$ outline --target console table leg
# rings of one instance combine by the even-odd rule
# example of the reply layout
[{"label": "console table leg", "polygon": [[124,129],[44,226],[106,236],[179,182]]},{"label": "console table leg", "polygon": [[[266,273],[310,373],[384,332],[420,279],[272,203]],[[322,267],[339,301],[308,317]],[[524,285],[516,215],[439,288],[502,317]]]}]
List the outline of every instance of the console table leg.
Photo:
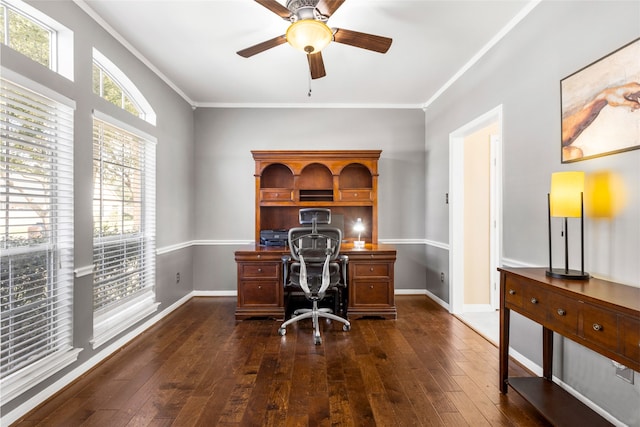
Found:
[{"label": "console table leg", "polygon": [[499,366],[499,376],[500,382],[499,386],[500,392],[504,394],[507,393],[508,387],[508,370],[509,356],[508,352],[509,346],[509,334],[510,310],[501,303],[500,318],[499,352],[500,365]]},{"label": "console table leg", "polygon": [[553,350],[553,331],[543,326],[543,377],[551,382],[552,379]]}]

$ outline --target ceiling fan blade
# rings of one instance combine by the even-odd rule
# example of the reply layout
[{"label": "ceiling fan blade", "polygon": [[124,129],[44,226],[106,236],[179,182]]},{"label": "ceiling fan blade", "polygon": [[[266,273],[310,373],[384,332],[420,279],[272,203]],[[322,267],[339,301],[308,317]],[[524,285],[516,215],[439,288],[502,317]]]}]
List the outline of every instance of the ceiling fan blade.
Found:
[{"label": "ceiling fan blade", "polygon": [[392,39],[390,38],[338,28],[334,33],[334,41],[340,43],[349,45],[381,53],[386,53],[392,44]]},{"label": "ceiling fan blade", "polygon": [[287,42],[285,35],[281,35],[271,39],[247,48],[237,52],[237,54],[243,57],[248,58],[252,56],[267,50],[280,45]]},{"label": "ceiling fan blade", "polygon": [[316,7],[322,14],[328,17],[332,15],[346,0],[320,0]]},{"label": "ceiling fan blade", "polygon": [[321,52],[316,53],[307,55],[311,76],[312,79],[317,79],[326,76],[323,60]]},{"label": "ceiling fan blade", "polygon": [[288,19],[291,15],[291,11],[279,3],[275,0],[255,0],[255,1],[271,11],[279,16],[284,19]]}]

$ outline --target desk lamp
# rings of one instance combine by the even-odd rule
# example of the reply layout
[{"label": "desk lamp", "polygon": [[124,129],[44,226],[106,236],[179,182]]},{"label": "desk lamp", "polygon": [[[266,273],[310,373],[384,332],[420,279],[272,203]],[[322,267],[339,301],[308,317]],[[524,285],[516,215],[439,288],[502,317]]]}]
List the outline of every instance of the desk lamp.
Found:
[{"label": "desk lamp", "polygon": [[357,248],[364,248],[365,246],[365,242],[361,240],[361,233],[365,230],[364,223],[363,223],[361,218],[357,218],[356,222],[353,228],[354,231],[358,233],[358,240],[354,242],[354,247]]},{"label": "desk lamp", "polygon": [[[561,172],[553,173],[551,179],[551,190],[548,196],[548,221],[549,243],[549,268],[546,272],[547,276],[564,279],[585,280],[589,279],[589,274],[584,272],[584,182],[584,172],[571,171],[573,172]],[[565,264],[564,268],[552,268],[551,217],[564,217]],[[580,218],[580,224],[581,232],[580,236],[581,246],[581,270],[569,270],[568,237],[568,217],[575,218]]]}]

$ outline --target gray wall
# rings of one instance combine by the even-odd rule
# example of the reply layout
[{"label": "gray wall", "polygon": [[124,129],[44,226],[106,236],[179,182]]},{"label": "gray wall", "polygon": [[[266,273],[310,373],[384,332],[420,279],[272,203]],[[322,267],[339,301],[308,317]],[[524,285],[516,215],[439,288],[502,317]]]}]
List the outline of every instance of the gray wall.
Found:
[{"label": "gray wall", "polygon": [[196,161],[195,234],[202,244],[194,247],[194,272],[196,289],[203,291],[236,291],[236,273],[232,255],[239,245],[228,245],[226,241],[253,241],[255,222],[255,166],[250,150],[323,149],[382,149],[379,164],[379,239],[399,241],[396,269],[396,287],[403,289],[424,289],[424,257],[414,255],[422,249],[401,241],[409,239],[422,239],[424,235],[423,211],[425,190],[424,143],[424,113],[420,110],[390,109],[322,109],[198,108],[195,112],[195,157]]},{"label": "gray wall", "polygon": [[[71,1],[40,1],[28,3],[74,31],[74,49],[75,77],[73,82],[37,64],[3,45],[0,52],[3,66],[53,89],[76,102],[74,137],[75,268],[90,266],[92,262],[92,112],[95,109],[135,126],[157,138],[157,245],[159,249],[193,240],[193,189],[194,185],[193,164],[194,144],[193,113],[191,107],[168,86],[98,25]],[[98,49],[115,63],[134,83],[154,108],[158,125],[154,127],[105,101],[92,93],[92,47]],[[1,408],[1,412],[5,414],[97,354],[100,349],[93,350],[89,342],[92,335],[92,275],[75,279],[74,290],[74,346],[83,349],[77,362]],[[157,262],[157,296],[163,310],[192,291],[192,250],[188,247],[159,256]],[[182,271],[180,284],[175,282],[175,271]]]},{"label": "gray wall", "polygon": [[[606,168],[620,172],[630,189],[627,209],[598,238],[609,245],[614,256],[603,263],[592,242],[593,226],[589,224],[587,253],[590,272],[635,285],[640,285],[640,187],[640,150],[569,165],[559,164],[560,105],[559,80],[640,35],[640,4],[636,2],[542,2],[534,11],[426,111],[390,109],[226,109],[204,108],[192,111],[189,105],[70,1],[28,2],[75,31],[75,82],[70,82],[1,45],[2,64],[77,101],[75,136],[75,254],[77,267],[90,266],[92,241],[91,192],[91,111],[97,108],[158,137],[157,172],[158,295],[162,310],[194,289],[204,291],[234,291],[236,278],[233,254],[239,242],[252,240],[254,223],[254,168],[250,149],[381,149],[379,190],[379,239],[397,242],[396,285],[397,289],[426,289],[445,302],[449,301],[448,282],[440,283],[439,272],[448,270],[448,207],[441,198],[448,192],[448,134],[500,104],[504,105],[503,258],[540,266],[546,262],[545,197],[551,172],[578,169],[589,171]],[[634,387],[615,378],[610,362],[570,342],[557,342],[557,376],[625,423],[640,426],[638,378]],[[91,91],[91,50],[94,46],[116,63],[134,82],[156,110],[159,126],[153,127],[97,98]],[[5,413],[96,354],[89,346],[92,320],[90,275],[76,280],[74,300],[75,345],[84,349],[77,363],[0,409]],[[515,315],[512,340],[516,350],[540,364],[539,327]],[[414,244],[409,239],[427,240],[436,244]],[[176,272],[182,276],[176,284]]]},{"label": "gray wall", "polygon": [[[603,169],[613,170],[621,175],[627,187],[629,199],[626,209],[610,223],[604,224],[588,221],[586,233],[586,270],[595,275],[640,287],[640,150],[564,165],[560,163],[560,80],[605,55],[630,42],[640,35],[640,2],[604,2],[546,1],[539,4],[526,18],[480,61],[426,110],[427,241],[447,242],[448,218],[447,206],[437,202],[448,189],[448,148],[449,134],[498,105],[503,104],[503,261],[542,266],[547,265],[546,197],[552,172],[570,170],[593,171]],[[624,423],[640,426],[640,390],[637,375],[635,387],[618,379],[610,361],[567,340],[557,342],[555,375]],[[541,365],[540,327],[516,315],[512,327],[512,345],[519,353]],[[428,260],[428,271],[436,270],[441,258],[432,255]],[[604,241],[611,252],[606,260],[602,259],[600,249]],[[441,287],[429,281],[428,288],[434,287],[436,295],[446,293]]]}]

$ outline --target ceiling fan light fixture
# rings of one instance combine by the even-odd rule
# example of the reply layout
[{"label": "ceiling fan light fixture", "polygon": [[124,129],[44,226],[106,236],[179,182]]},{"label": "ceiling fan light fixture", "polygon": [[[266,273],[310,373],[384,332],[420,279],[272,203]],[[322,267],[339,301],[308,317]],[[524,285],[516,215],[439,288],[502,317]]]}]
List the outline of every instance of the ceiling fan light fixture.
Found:
[{"label": "ceiling fan light fixture", "polygon": [[324,22],[312,19],[303,19],[295,22],[290,25],[286,32],[286,40],[291,46],[308,54],[318,53],[333,40],[333,32]]}]

